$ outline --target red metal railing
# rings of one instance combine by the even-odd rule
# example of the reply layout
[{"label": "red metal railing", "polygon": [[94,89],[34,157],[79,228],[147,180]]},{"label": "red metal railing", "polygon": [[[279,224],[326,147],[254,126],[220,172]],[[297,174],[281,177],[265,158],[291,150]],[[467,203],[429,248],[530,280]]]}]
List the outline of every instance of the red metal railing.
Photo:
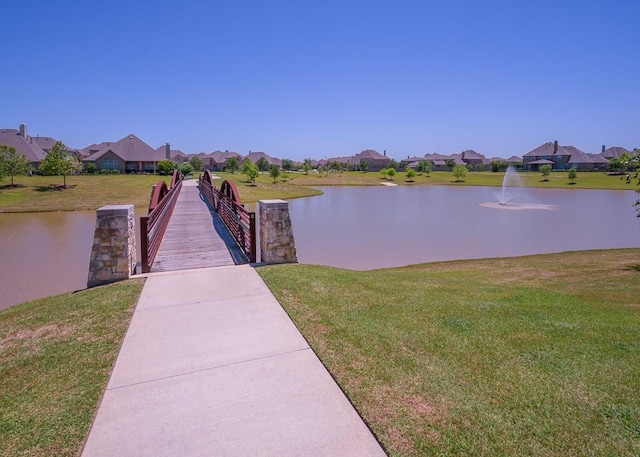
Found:
[{"label": "red metal railing", "polygon": [[208,170],[199,178],[199,187],[202,194],[211,204],[214,208],[243,252],[247,255],[251,263],[256,263],[256,241],[255,212],[250,212],[245,209],[240,199],[238,191],[233,182],[225,180],[222,184],[220,189],[215,188],[210,172]]},{"label": "red metal railing", "polygon": [[148,215],[140,217],[141,249],[141,265],[142,273],[149,273],[165,232],[182,186],[182,175],[176,169],[171,181],[171,187],[169,188],[164,181],[159,181],[153,190],[150,202]]}]

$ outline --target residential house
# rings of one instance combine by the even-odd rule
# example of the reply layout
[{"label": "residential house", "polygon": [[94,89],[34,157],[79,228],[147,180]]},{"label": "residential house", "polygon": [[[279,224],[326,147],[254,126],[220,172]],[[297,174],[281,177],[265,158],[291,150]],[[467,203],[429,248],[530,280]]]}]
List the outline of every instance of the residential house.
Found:
[{"label": "residential house", "polygon": [[132,133],[116,142],[107,142],[89,146],[83,149],[84,152],[89,152],[91,154],[83,160],[85,166],[89,164],[95,164],[99,170],[118,170],[122,173],[153,173],[157,172],[157,168],[158,162],[169,159],[171,151],[169,144],[155,150]]},{"label": "residential house", "polygon": [[611,147],[606,150],[604,144],[602,147],[602,151],[599,155],[604,158],[608,161],[614,158],[619,158],[625,153],[630,155],[632,152],[623,147]]},{"label": "residential house", "polygon": [[202,158],[205,169],[212,171],[223,171],[226,161],[231,157],[237,157],[240,162],[244,161],[244,157],[240,154],[236,152],[226,150],[224,151],[217,150]]},{"label": "residential house", "polygon": [[[26,156],[34,170],[39,169],[40,164],[46,153],[52,149],[54,145],[59,141],[54,138],[38,136],[34,137],[27,135],[27,124],[20,124],[18,129],[0,129],[0,143],[14,147],[20,153]],[[79,156],[79,151],[64,146],[66,151]]]},{"label": "residential house", "polygon": [[281,166],[281,160],[272,157],[264,152],[253,152],[249,151],[249,154],[242,160],[246,160],[248,159],[255,163],[262,159],[266,160],[269,165],[276,165]]},{"label": "residential house", "polygon": [[548,142],[523,155],[523,170],[538,170],[541,165],[550,164],[554,170],[565,170],[571,168],[575,168],[579,170],[601,170],[606,168],[607,160],[598,155],[586,153],[573,146],[559,146],[557,141],[553,142]]},{"label": "residential house", "polygon": [[353,156],[353,162],[356,167],[358,167],[362,161],[367,162],[367,171],[379,171],[387,167],[390,163],[390,159],[386,155],[386,150],[383,155],[374,150],[365,150]]}]

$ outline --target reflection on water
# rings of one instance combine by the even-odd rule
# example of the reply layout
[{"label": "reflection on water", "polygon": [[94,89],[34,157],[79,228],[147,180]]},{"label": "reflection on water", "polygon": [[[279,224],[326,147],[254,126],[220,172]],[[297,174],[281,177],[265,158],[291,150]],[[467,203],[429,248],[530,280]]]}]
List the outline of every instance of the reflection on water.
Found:
[{"label": "reflection on water", "polygon": [[454,187],[446,186],[418,187],[401,186],[373,188],[322,188],[324,195],[289,202],[299,262],[362,270],[444,260],[513,256],[574,250],[633,247],[640,247],[640,225],[632,206],[637,196],[633,191],[523,189],[507,209],[519,207],[518,211],[499,210],[495,196],[497,189],[488,187]]},{"label": "reflection on water", "polygon": [[0,214],[0,250],[2,257],[0,264],[0,309],[10,305],[26,301],[46,295],[86,288],[89,259],[95,222],[95,211],[89,212],[65,212]]},{"label": "reflection on water", "polygon": [[[46,296],[64,292],[85,289],[87,280],[90,256],[96,220],[96,211],[21,213],[0,214],[0,309],[19,303]],[[136,225],[139,225],[139,214],[136,214]]]},{"label": "reflection on water", "polygon": [[[526,196],[520,195],[510,200],[509,204],[524,206],[517,211],[505,211],[495,207],[497,188],[436,186],[432,187],[381,187],[324,188],[325,195],[289,201],[299,263],[319,264],[361,270],[444,260],[509,256],[588,249],[640,247],[640,225],[632,205],[638,195],[631,191],[565,190],[526,189]],[[0,308],[48,295],[85,288],[95,223],[95,211],[15,214],[0,214]],[[554,210],[528,210],[526,206],[548,209],[551,205]],[[136,213],[136,226],[141,214]]]}]

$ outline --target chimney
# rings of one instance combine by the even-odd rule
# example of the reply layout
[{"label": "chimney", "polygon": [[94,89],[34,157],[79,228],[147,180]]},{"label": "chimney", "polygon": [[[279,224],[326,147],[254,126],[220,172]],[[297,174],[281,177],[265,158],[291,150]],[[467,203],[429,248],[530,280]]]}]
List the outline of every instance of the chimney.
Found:
[{"label": "chimney", "polygon": [[25,123],[21,123],[19,126],[19,134],[25,138],[26,140],[27,136],[27,127]]},{"label": "chimney", "polygon": [[558,149],[558,142],[556,139],[554,142],[554,147],[553,154],[556,154]]},{"label": "chimney", "polygon": [[384,154],[383,154],[386,158],[386,150],[383,151]]},{"label": "chimney", "polygon": [[171,143],[166,143],[165,146],[165,155],[166,159],[170,160],[171,159],[170,144]]},{"label": "chimney", "polygon": [[600,152],[604,153],[606,149],[605,145],[602,145],[602,151]]}]

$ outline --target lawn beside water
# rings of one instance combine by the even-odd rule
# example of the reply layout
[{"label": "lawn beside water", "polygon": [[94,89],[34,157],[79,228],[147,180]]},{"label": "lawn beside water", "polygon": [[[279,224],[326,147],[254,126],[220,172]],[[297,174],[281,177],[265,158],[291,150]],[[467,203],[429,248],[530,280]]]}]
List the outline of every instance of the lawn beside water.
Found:
[{"label": "lawn beside water", "polygon": [[604,251],[589,251],[514,258],[446,262],[362,272],[307,265],[260,266],[259,273],[391,455],[454,455],[640,456],[640,248]]},{"label": "lawn beside water", "polygon": [[[134,204],[137,210],[148,207],[152,186],[161,180],[170,183],[170,177],[154,175],[82,175],[67,177],[69,189],[59,190],[54,187],[62,184],[62,178],[57,176],[21,176],[16,178],[16,188],[8,187],[8,180],[0,181],[0,212],[64,211],[93,210],[108,204]],[[214,172],[220,179],[215,181],[218,187],[225,178],[234,181],[244,203],[253,203],[263,199],[291,199],[317,195],[322,192],[313,187],[326,186],[378,186],[388,181],[376,172],[332,172],[323,174],[311,173],[307,175],[297,172],[284,173],[275,183],[268,173],[260,174],[255,184],[247,182],[246,176],[238,173]],[[546,182],[539,173],[524,172],[518,174],[524,187],[583,189],[636,190],[636,180],[628,183],[619,176],[613,176],[600,172],[579,172],[575,183],[571,185],[566,172],[552,172]],[[411,182],[407,180],[403,172],[398,172],[393,181],[394,184],[412,186],[444,185],[463,186],[488,186],[501,187],[505,172],[469,172],[461,182],[454,182],[450,172],[439,171],[426,175],[419,175]]]},{"label": "lawn beside water", "polygon": [[[326,267],[293,264],[261,267],[257,270],[391,455],[457,455],[634,456],[640,454],[640,303],[640,249],[601,250],[524,257],[433,263],[400,268],[359,272]],[[42,299],[0,311],[0,456],[77,456],[90,426],[142,286],[140,279]]]},{"label": "lawn beside water", "polygon": [[0,311],[0,455],[4,457],[25,456],[77,456],[80,452],[119,350],[143,284],[143,280],[131,280],[83,291],[53,296],[22,304]]}]

